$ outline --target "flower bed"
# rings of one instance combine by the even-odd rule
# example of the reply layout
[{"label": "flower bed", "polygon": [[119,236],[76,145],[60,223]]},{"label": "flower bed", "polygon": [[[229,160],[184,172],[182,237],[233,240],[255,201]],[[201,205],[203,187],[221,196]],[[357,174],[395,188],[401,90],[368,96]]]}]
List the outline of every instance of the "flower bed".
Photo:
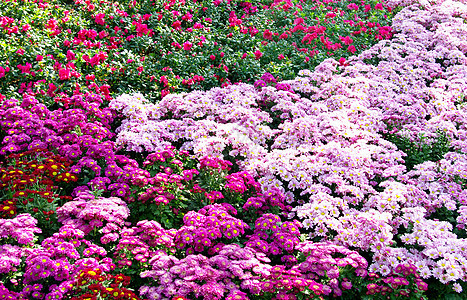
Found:
[{"label": "flower bed", "polygon": [[343,61],[351,55],[381,40],[392,36],[390,20],[394,13],[391,7],[375,0],[369,1],[362,5],[344,1],[266,1],[255,2],[232,0],[208,1],[90,1],[76,0],[67,2],[54,1],[6,2],[1,4],[0,59],[0,93],[9,98],[32,93],[44,103],[51,104],[63,95],[79,94],[89,91],[103,94],[108,98],[126,92],[144,91],[146,97],[152,100],[158,99],[170,93],[209,88],[241,81],[248,82],[267,71],[286,79],[293,79],[299,70],[313,67],[327,57],[334,57]]},{"label": "flower bed", "polygon": [[260,6],[251,1],[212,1],[124,2],[3,2],[0,7],[2,28],[1,42],[5,65],[1,65],[0,155],[0,295],[7,299],[321,299],[337,297],[345,299],[460,299],[466,286],[467,208],[467,114],[465,109],[467,86],[467,5],[460,2],[361,2],[263,1]]}]

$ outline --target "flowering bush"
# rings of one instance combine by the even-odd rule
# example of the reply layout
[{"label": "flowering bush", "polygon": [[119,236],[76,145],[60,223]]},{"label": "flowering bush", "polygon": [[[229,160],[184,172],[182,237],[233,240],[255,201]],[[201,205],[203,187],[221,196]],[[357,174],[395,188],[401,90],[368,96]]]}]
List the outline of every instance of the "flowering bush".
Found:
[{"label": "flowering bush", "polygon": [[[202,157],[198,159],[190,156],[187,151],[178,151],[172,146],[167,146],[163,149],[148,155],[142,164],[142,171],[132,176],[130,191],[130,199],[129,208],[137,213],[129,219],[135,222],[147,219],[155,220],[169,227],[178,228],[182,225],[185,214],[189,212],[198,210],[209,204],[220,202],[231,204],[235,210],[239,210],[242,217],[252,224],[258,213],[269,211],[288,210],[283,201],[283,195],[275,191],[262,195],[259,184],[248,172],[241,172],[231,173],[232,162],[214,157]],[[243,199],[249,199],[246,203]]]},{"label": "flowering bush", "polygon": [[[267,213],[262,215],[256,220],[255,225],[254,234],[250,236],[247,245],[269,255],[271,258],[276,256],[280,257],[285,250],[289,255],[293,252],[300,241],[299,239],[300,233],[299,228],[302,227],[301,223],[297,221],[292,222],[292,221],[281,222],[280,217],[273,214]],[[292,267],[297,260],[291,255],[281,257],[283,263]]]},{"label": "flowering bush", "polygon": [[[3,283],[16,285],[20,279],[21,272],[24,267],[24,258],[28,256],[33,250],[29,248],[35,242],[37,238],[34,234],[41,233],[41,229],[37,227],[37,221],[30,214],[21,214],[12,219],[0,219],[0,240],[2,244],[0,246],[0,278],[4,281],[9,280]],[[8,295],[6,288],[2,285],[5,290],[1,291]]]},{"label": "flowering bush", "polygon": [[378,275],[374,273],[369,273],[369,280],[374,282],[366,286],[367,290],[366,294],[369,295],[375,299],[387,299],[388,294],[392,297],[399,298],[409,297],[418,298],[422,297],[423,293],[422,291],[427,291],[428,286],[419,276],[416,271],[416,266],[409,264],[402,264],[397,266],[394,272],[387,275],[386,277],[382,278]]},{"label": "flowering bush", "polygon": [[304,242],[295,247],[301,252],[299,263],[288,269],[283,266],[278,265],[273,267],[269,275],[265,276],[265,279],[261,284],[262,289],[261,294],[276,299],[282,299],[295,298],[295,295],[303,297],[310,295],[318,298],[322,295],[338,297],[343,296],[351,296],[355,287],[362,284],[363,279],[366,275],[367,261],[356,252],[343,247],[327,243],[316,243]]},{"label": "flowering bush", "polygon": [[105,274],[101,268],[89,268],[81,271],[81,273],[76,277],[76,282],[73,283],[73,287],[69,294],[65,299],[75,300],[79,300],[99,297],[123,300],[139,300],[140,298],[132,291],[126,288],[129,283],[131,278],[122,274],[113,275],[109,274]]},{"label": "flowering bush", "polygon": [[[122,276],[110,274],[116,267],[111,258],[106,257],[107,251],[84,237],[93,238],[74,226],[74,224],[62,226],[57,232],[43,240],[41,244],[35,244],[38,238],[33,235],[42,231],[36,227],[37,220],[26,214],[22,214],[11,220],[3,219],[0,225],[1,241],[9,243],[0,247],[2,281],[11,292],[18,297],[41,299],[67,299],[71,296],[76,296],[84,285],[97,278],[82,278],[91,274],[89,270],[98,270],[108,274],[103,277],[116,280],[117,285],[123,281]],[[101,284],[109,284],[100,292],[109,294],[111,288],[115,293],[118,289],[121,299],[130,299],[135,296],[132,291],[120,286],[115,287],[109,283],[104,282]],[[88,287],[87,291],[96,293],[93,289]],[[129,281],[128,277],[124,277],[126,285]],[[116,217],[119,214],[111,212]],[[29,245],[25,247],[20,245]]]},{"label": "flowering bush", "polygon": [[196,212],[190,210],[184,217],[184,225],[178,231],[175,237],[175,243],[177,248],[182,249],[189,247],[186,251],[188,255],[194,252],[192,251],[201,252],[206,248],[210,248],[208,252],[215,253],[219,252],[215,244],[220,242],[233,239],[238,242],[238,237],[246,232],[244,231],[250,227],[241,220],[233,217],[237,212],[232,206],[226,203],[209,205]]},{"label": "flowering bush", "polygon": [[[156,99],[169,93],[209,88],[234,82],[251,80],[268,71],[287,79],[293,78],[300,69],[313,67],[326,57],[335,56],[344,60],[351,55],[368,47],[380,40],[393,36],[390,21],[394,13],[393,8],[375,0],[356,4],[349,1],[301,1],[296,3],[292,1],[261,1],[253,3],[246,1],[159,1],[147,0],[134,3],[129,1],[107,2],[74,0],[67,2],[50,0],[39,2],[2,3],[0,41],[2,52],[0,59],[1,94],[18,98],[22,95],[34,95],[49,106],[64,95],[92,92],[98,93],[108,99],[113,95],[125,92],[143,91],[151,99]],[[23,17],[24,10],[32,13],[27,21]]]},{"label": "flowering bush", "polygon": [[200,254],[196,255],[191,254],[181,259],[175,257],[162,252],[154,256],[150,261],[152,269],[142,273],[142,277],[152,278],[155,281],[149,286],[142,286],[140,290],[141,295],[146,296],[150,299],[157,299],[162,296],[163,297],[181,296],[186,297],[201,297],[204,299],[220,299],[226,296],[226,299],[247,299],[245,293],[241,289],[250,289],[259,292],[259,281],[247,280],[253,277],[253,273],[261,273],[269,274],[268,266],[263,263],[265,257],[257,254],[252,248],[242,248],[234,244],[221,247],[219,253],[209,258]]},{"label": "flowering bush", "polygon": [[93,195],[85,193],[81,193],[78,197],[66,203],[57,210],[58,221],[65,225],[80,229],[86,234],[90,234],[93,239],[99,239],[101,243],[105,244],[111,241],[115,241],[118,236],[115,232],[121,230],[125,221],[128,217],[130,212],[125,202],[119,198],[114,197],[108,198],[104,198],[100,197],[96,199]]},{"label": "flowering bush", "polygon": [[58,229],[55,212],[58,207],[71,197],[65,196],[65,192],[56,185],[67,186],[78,179],[74,174],[70,173],[70,162],[64,157],[39,149],[25,151],[19,154],[13,153],[7,156],[4,164],[0,164],[0,172],[4,174],[0,180],[3,190],[0,195],[0,199],[7,199],[0,205],[0,209],[3,217],[10,218],[22,213],[29,213],[39,222],[39,226],[46,235],[51,234]]}]

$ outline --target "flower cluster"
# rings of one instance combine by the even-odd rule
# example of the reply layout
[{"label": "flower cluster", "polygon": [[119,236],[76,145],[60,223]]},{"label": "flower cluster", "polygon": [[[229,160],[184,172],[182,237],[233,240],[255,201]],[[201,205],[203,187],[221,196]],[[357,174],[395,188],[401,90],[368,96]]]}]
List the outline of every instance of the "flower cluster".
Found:
[{"label": "flower cluster", "polygon": [[[276,215],[268,213],[263,214],[256,220],[255,225],[254,234],[250,236],[246,245],[257,250],[269,255],[269,257],[278,256],[282,254],[285,251],[290,254],[294,251],[299,242],[300,231],[299,230],[302,226],[300,222],[296,220],[294,221],[288,221],[282,222],[280,217]],[[284,264],[290,266],[296,264],[296,258],[291,255],[286,255],[281,258]]]},{"label": "flower cluster", "polygon": [[23,257],[27,256],[30,251],[27,246],[31,246],[37,238],[35,234],[43,232],[37,226],[37,220],[28,214],[21,214],[12,219],[0,219],[0,241],[3,243],[0,246],[0,273],[5,274],[12,272],[18,271],[22,262]]},{"label": "flower cluster", "polygon": [[40,299],[62,299],[66,293],[70,291],[73,287],[73,283],[82,271],[88,268],[101,268],[107,272],[116,268],[111,259],[105,257],[107,253],[103,248],[85,239],[82,231],[69,226],[63,226],[60,230],[44,240],[41,246],[33,250],[27,257],[25,261],[26,264],[22,282],[24,287],[21,292],[22,296],[28,298],[32,297]]},{"label": "flower cluster", "polygon": [[369,280],[373,282],[366,286],[367,291],[366,294],[371,296],[375,299],[387,299],[388,296],[393,297],[418,297],[422,295],[422,293],[428,289],[428,284],[421,279],[416,271],[416,266],[409,264],[401,264],[396,267],[394,271],[383,278],[374,273],[369,273]]},{"label": "flower cluster", "polygon": [[149,221],[145,220],[137,223],[136,226],[129,228],[125,228],[120,231],[120,237],[114,232],[115,239],[118,243],[114,250],[114,255],[119,269],[131,268],[135,269],[135,273],[139,273],[148,268],[148,260],[156,254],[158,249],[175,249],[174,238],[177,231],[174,229],[166,230],[157,221]]},{"label": "flower cluster", "polygon": [[58,222],[67,226],[71,226],[82,231],[86,234],[98,230],[102,232],[101,242],[105,244],[112,240],[115,235],[114,231],[119,231],[128,217],[130,212],[125,202],[119,198],[115,197],[106,198],[98,197],[88,193],[80,193],[78,197],[66,203],[61,207],[57,209]]},{"label": "flower cluster", "polygon": [[256,197],[249,197],[243,206],[243,210],[254,210],[261,215],[267,211],[277,211],[277,213],[281,212],[285,215],[289,210],[290,212],[291,206],[285,204],[286,196],[278,188],[274,187],[269,189],[264,193],[258,193]]},{"label": "flower cluster", "polygon": [[253,278],[255,274],[269,275],[271,266],[264,263],[268,261],[264,255],[258,254],[251,248],[242,248],[235,244],[222,246],[218,254],[210,257],[200,255],[188,255],[181,260],[162,251],[150,260],[152,269],[141,274],[142,278],[152,278],[155,282],[149,286],[143,286],[140,290],[141,296],[146,296],[151,300],[166,297],[182,296],[187,297],[202,297],[206,299],[240,299],[248,299],[242,289],[250,290],[257,295],[260,291],[260,282]]},{"label": "flower cluster", "polygon": [[[306,278],[298,269],[286,269],[284,266],[278,265],[270,268],[270,274],[265,276],[261,276],[260,290],[259,294],[263,297],[272,297],[272,299],[295,299],[299,295],[312,295],[317,296],[325,294],[329,294],[329,288],[318,282],[310,278]],[[348,287],[351,288],[352,284]]]},{"label": "flower cluster", "polygon": [[18,299],[20,296],[20,294],[13,291],[11,291],[6,287],[5,287],[3,283],[0,283],[0,296],[5,299],[14,300]]},{"label": "flower cluster", "polygon": [[8,240],[11,239],[15,240],[19,244],[27,245],[33,242],[34,240],[35,233],[42,233],[41,229],[37,227],[37,220],[33,218],[30,214],[21,214],[12,219],[0,219],[0,238]]},{"label": "flower cluster", "polygon": [[[93,190],[102,190],[108,195],[121,197],[127,199],[129,195],[129,184],[133,174],[139,170],[137,162],[123,155],[118,155],[113,142],[109,140],[114,134],[109,130],[113,117],[110,108],[99,108],[104,101],[100,96],[93,94],[86,94],[66,98],[67,109],[49,110],[34,97],[27,97],[21,101],[11,99],[2,103],[3,112],[0,116],[1,129],[6,131],[7,135],[3,141],[2,153],[40,149],[47,150],[68,160],[67,171],[56,174],[61,181],[70,182],[80,178],[80,183],[87,182],[87,184],[75,188],[72,197],[82,191]],[[18,140],[18,135],[26,139]]]},{"label": "flower cluster", "polygon": [[141,300],[132,290],[130,290],[125,286],[129,285],[131,278],[122,274],[115,274],[117,275],[108,274],[100,267],[96,268],[86,268],[81,271],[73,284],[73,289],[67,293],[71,296],[70,300],[81,300],[100,297],[122,300]]},{"label": "flower cluster", "polygon": [[76,175],[70,173],[70,162],[66,158],[41,149],[36,149],[18,153],[12,153],[6,156],[6,161],[0,164],[0,173],[3,174],[0,180],[0,186],[4,189],[0,194],[7,198],[0,206],[0,214],[4,217],[10,218],[19,213],[30,213],[35,219],[39,221],[39,225],[45,232],[51,230],[56,230],[53,225],[56,221],[55,213],[57,206],[70,198],[69,196],[65,196],[66,192],[66,188],[71,186],[78,179]]},{"label": "flower cluster", "polygon": [[343,292],[352,289],[352,279],[367,276],[368,261],[357,252],[344,247],[335,245],[327,242],[321,243],[315,243],[305,242],[300,244],[295,248],[304,254],[305,260],[297,266],[298,270],[305,275],[305,278],[313,279],[322,283],[322,288],[323,294],[328,295],[341,296]]},{"label": "flower cluster", "polygon": [[206,206],[197,212],[191,211],[184,215],[184,225],[178,230],[174,241],[177,248],[182,249],[188,246],[187,253],[192,253],[193,251],[201,252],[207,247],[211,253],[217,253],[218,251],[215,243],[222,239],[229,240],[236,238],[245,233],[245,229],[250,228],[245,222],[232,216],[238,213],[230,204],[224,203],[221,204],[214,204]]},{"label": "flower cluster", "polygon": [[[229,161],[213,157],[202,157],[198,159],[189,155],[187,151],[178,151],[172,146],[165,146],[164,150],[159,150],[148,155],[142,164],[142,169],[132,175],[130,190],[131,194],[129,208],[141,212],[132,217],[131,221],[138,221],[146,219],[156,220],[165,226],[178,228],[182,225],[184,215],[190,211],[196,211],[209,204],[221,201],[233,205],[236,209],[240,209],[244,203],[243,198],[251,195],[258,196],[259,185],[248,172],[241,172],[231,173],[230,166],[233,164]],[[261,197],[261,203],[266,202]],[[272,196],[266,199],[275,198]]]}]

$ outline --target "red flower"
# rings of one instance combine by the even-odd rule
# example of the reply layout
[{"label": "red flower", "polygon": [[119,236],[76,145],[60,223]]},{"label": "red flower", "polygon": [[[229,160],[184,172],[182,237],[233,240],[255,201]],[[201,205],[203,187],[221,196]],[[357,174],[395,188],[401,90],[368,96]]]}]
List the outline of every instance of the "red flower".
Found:
[{"label": "red flower", "polygon": [[181,23],[178,19],[177,21],[175,21],[172,25],[173,28],[177,30],[180,29],[181,29]]},{"label": "red flower", "polygon": [[263,55],[261,51],[258,50],[254,52],[255,56],[256,61],[257,60],[260,59]]},{"label": "red flower", "polygon": [[250,27],[250,33],[251,37],[255,36],[259,31],[259,30],[253,27]]},{"label": "red flower", "polygon": [[341,66],[345,66],[349,64],[346,64],[346,59],[343,57],[342,56],[339,60],[339,62]]},{"label": "red flower", "polygon": [[294,25],[298,25],[304,23],[304,19],[302,18],[298,18],[294,20]]},{"label": "red flower", "polygon": [[178,49],[181,49],[182,47],[178,42],[174,42],[170,44],[172,45],[172,46]]},{"label": "red flower", "polygon": [[6,73],[6,71],[1,65],[0,67],[0,78],[4,77]]},{"label": "red flower", "polygon": [[60,69],[59,72],[59,76],[61,80],[66,80],[70,79],[71,76],[70,71],[69,69]]},{"label": "red flower", "polygon": [[352,53],[353,55],[356,51],[356,50],[355,46],[351,45],[348,47],[348,51]]},{"label": "red flower", "polygon": [[353,39],[349,36],[345,36],[347,37],[339,37],[342,42],[347,45],[349,45],[353,43]]},{"label": "red flower", "polygon": [[100,25],[104,25],[105,24],[104,17],[105,19],[105,15],[104,13],[100,13],[96,15],[95,18],[95,22]]},{"label": "red flower", "polygon": [[185,42],[183,45],[183,49],[187,51],[190,51],[193,45],[191,42]]},{"label": "red flower", "polygon": [[66,56],[66,57],[68,61],[75,60],[76,58],[76,56],[72,50],[68,50]]},{"label": "red flower", "polygon": [[263,38],[268,40],[272,40],[272,36],[273,36],[272,32],[270,30],[266,29],[263,34]]}]

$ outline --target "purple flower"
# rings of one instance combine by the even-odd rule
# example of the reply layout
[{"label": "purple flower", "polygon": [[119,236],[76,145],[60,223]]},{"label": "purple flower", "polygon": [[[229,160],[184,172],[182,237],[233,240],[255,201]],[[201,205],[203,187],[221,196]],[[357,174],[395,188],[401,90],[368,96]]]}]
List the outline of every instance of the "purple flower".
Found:
[{"label": "purple flower", "polygon": [[276,81],[275,77],[272,74],[268,73],[264,73],[266,74],[262,75],[261,80],[266,81],[264,82],[269,83],[276,82]]},{"label": "purple flower", "polygon": [[254,82],[254,87],[258,88],[265,87],[267,85],[265,81],[260,79]]},{"label": "purple flower", "polygon": [[80,167],[76,165],[77,166],[72,166],[70,170],[70,173],[77,174],[79,174],[81,172],[81,168]]},{"label": "purple flower", "polygon": [[292,88],[289,84],[285,83],[279,83],[277,84],[276,84],[275,88],[278,90],[288,91],[292,91]]}]

